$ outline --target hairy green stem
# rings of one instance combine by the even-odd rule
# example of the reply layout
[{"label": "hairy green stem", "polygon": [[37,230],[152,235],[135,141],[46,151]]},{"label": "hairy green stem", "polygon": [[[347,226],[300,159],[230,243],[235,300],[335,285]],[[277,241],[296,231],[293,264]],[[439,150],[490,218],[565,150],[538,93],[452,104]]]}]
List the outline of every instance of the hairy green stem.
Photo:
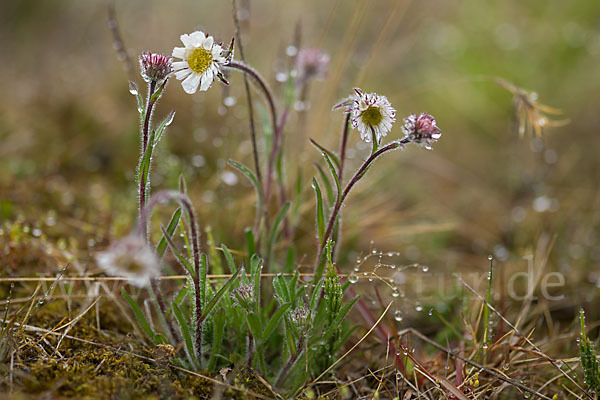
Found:
[{"label": "hairy green stem", "polygon": [[341,195],[338,192],[336,203],[329,219],[325,233],[322,239],[314,267],[315,283],[321,277],[323,270],[323,264],[322,259],[327,242],[331,237],[336,220],[341,209],[341,206],[351,190],[365,174],[373,162],[381,155],[388,151],[404,146],[404,145],[410,141],[406,138],[401,140],[393,142],[381,148],[373,153],[362,165],[356,172],[343,191]]},{"label": "hairy green stem", "polygon": [[200,295],[200,245],[198,229],[196,224],[195,213],[191,202],[188,196],[178,191],[173,191],[165,190],[157,193],[150,198],[140,214],[140,219],[138,222],[138,231],[141,235],[146,228],[152,210],[155,205],[169,201],[177,201],[186,211],[190,219],[190,227],[192,243],[192,251],[194,264],[195,274],[193,281],[194,287],[196,294],[195,298],[196,326],[196,355],[198,360],[201,360],[202,340],[202,305]]}]

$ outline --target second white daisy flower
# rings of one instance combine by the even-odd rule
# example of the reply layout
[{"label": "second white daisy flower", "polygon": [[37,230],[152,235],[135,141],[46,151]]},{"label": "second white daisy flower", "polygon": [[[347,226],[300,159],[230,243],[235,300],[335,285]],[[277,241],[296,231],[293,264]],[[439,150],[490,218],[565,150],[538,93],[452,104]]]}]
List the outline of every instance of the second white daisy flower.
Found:
[{"label": "second white daisy flower", "polygon": [[379,95],[375,93],[365,93],[360,89],[354,88],[355,95],[346,100],[333,108],[346,107],[346,113],[351,113],[351,119],[352,127],[358,130],[361,136],[361,139],[368,143],[374,136],[378,145],[382,138],[387,135],[396,119],[396,111],[391,105],[385,96]]},{"label": "second white daisy flower", "polygon": [[196,31],[190,34],[183,34],[180,38],[185,47],[174,47],[172,54],[173,57],[182,59],[182,61],[173,62],[173,68],[177,79],[182,81],[182,86],[186,93],[193,94],[197,91],[199,86],[201,91],[206,91],[211,85],[215,77],[221,73],[221,67],[228,61],[224,55],[222,46],[214,43],[214,38],[200,31]]}]

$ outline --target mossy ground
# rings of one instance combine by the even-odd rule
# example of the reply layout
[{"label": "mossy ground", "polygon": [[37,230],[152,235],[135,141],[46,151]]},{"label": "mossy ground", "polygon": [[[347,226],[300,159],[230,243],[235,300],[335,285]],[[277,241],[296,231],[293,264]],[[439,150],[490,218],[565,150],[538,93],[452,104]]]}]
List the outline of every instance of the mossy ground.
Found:
[{"label": "mossy ground", "polygon": [[[227,386],[217,385],[209,380],[174,367],[169,360],[154,359],[157,355],[156,349],[146,347],[132,338],[133,330],[117,326],[119,321],[111,317],[115,311],[106,306],[98,318],[104,329],[100,332],[96,326],[96,319],[91,310],[67,331],[60,331],[80,340],[65,338],[61,340],[60,335],[31,334],[27,331],[13,331],[12,344],[15,351],[12,372],[8,362],[2,365],[2,391],[7,392],[12,387],[14,398],[37,398],[41,397],[60,398],[105,399],[211,399],[215,393],[221,393],[225,398],[246,399],[255,398],[248,390],[272,398],[272,393],[256,376],[251,370],[244,369],[234,370],[227,375]],[[52,327],[64,324],[64,317],[68,312],[65,301],[58,300],[43,308],[29,319],[28,326]],[[207,372],[205,376],[224,382],[224,377]]]}]

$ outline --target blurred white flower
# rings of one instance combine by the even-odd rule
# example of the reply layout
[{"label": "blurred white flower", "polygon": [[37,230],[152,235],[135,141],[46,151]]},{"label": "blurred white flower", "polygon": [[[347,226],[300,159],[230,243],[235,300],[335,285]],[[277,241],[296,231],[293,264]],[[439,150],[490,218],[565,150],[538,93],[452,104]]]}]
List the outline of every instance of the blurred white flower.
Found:
[{"label": "blurred white flower", "polygon": [[186,93],[190,94],[194,94],[200,86],[200,91],[206,91],[211,85],[215,77],[221,73],[221,66],[227,62],[227,58],[224,56],[222,46],[214,43],[214,38],[199,31],[196,31],[190,34],[183,34],[180,38],[185,47],[174,47],[172,54],[173,57],[183,59],[172,63],[175,71],[175,75],[178,80],[183,80],[182,85]]},{"label": "blurred white flower", "polygon": [[119,276],[127,278],[131,284],[140,287],[146,286],[151,278],[159,275],[161,270],[159,262],[154,251],[146,242],[143,237],[137,234],[131,234],[115,242],[106,250],[97,254],[96,259],[98,266],[102,268],[108,275]]},{"label": "blurred white flower", "polygon": [[375,93],[365,93],[360,89],[354,88],[355,95],[343,103],[333,108],[347,106],[346,112],[351,114],[352,127],[358,130],[362,138],[366,143],[371,142],[372,136],[375,136],[377,143],[380,143],[382,138],[390,131],[395,120],[396,111],[391,105],[385,96],[379,95]]}]

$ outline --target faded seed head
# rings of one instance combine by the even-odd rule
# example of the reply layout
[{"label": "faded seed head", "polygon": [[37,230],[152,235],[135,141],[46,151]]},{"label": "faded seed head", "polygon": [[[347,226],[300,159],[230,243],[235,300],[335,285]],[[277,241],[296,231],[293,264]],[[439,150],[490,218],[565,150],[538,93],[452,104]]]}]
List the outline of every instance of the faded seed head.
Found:
[{"label": "faded seed head", "polygon": [[150,278],[157,276],[160,272],[160,265],[154,251],[148,245],[142,236],[135,234],[131,234],[115,242],[105,251],[97,254],[96,259],[98,265],[109,275],[123,276],[129,280],[131,284],[141,287],[145,286]]}]

